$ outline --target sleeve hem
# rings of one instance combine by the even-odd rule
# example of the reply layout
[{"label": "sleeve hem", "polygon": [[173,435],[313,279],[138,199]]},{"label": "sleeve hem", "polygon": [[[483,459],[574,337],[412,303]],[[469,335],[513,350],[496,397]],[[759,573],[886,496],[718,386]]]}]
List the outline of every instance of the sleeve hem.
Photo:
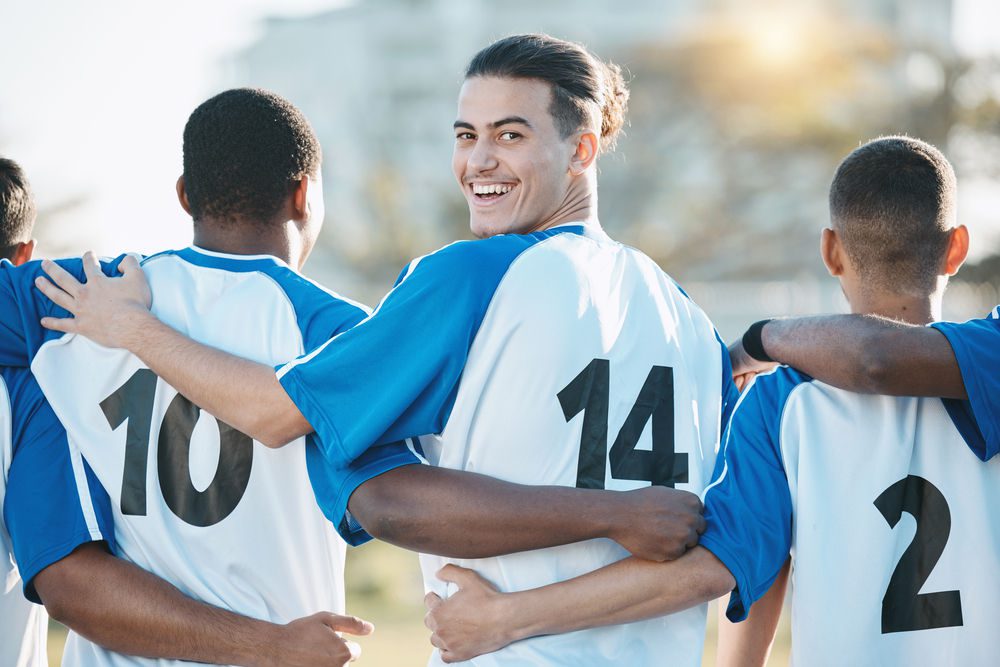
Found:
[{"label": "sleeve hem", "polygon": [[751,589],[749,582],[743,570],[739,565],[739,561],[722,543],[706,533],[702,535],[698,544],[712,553],[730,572],[736,581],[736,588],[733,590],[726,616],[733,622],[738,622],[746,619],[754,599],[750,593]]},{"label": "sleeve hem", "polygon": [[73,538],[53,547],[47,549],[34,557],[23,566],[19,565],[25,597],[33,603],[43,604],[34,587],[34,578],[43,570],[68,556],[80,546],[94,542],[108,542],[107,538],[102,534],[95,535],[89,531],[76,533]]},{"label": "sleeve hem", "polygon": [[361,526],[354,530],[346,518],[349,500],[354,491],[362,484],[372,478],[394,469],[408,465],[423,464],[416,456],[407,450],[368,464],[354,471],[343,480],[337,495],[337,504],[333,515],[339,518],[335,523],[336,529],[343,539],[351,546],[358,546],[373,539]]}]

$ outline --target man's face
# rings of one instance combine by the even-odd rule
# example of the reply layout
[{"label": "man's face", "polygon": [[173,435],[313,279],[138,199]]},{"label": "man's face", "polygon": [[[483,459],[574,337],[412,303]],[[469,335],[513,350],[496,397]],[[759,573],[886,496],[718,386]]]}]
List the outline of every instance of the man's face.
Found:
[{"label": "man's face", "polygon": [[465,81],[459,95],[452,168],[469,205],[471,233],[481,238],[504,233],[525,233],[563,222],[553,219],[566,199],[572,178],[568,167],[575,151],[574,136],[562,139],[549,110],[552,94],[550,84],[539,80],[489,77],[473,77]]}]

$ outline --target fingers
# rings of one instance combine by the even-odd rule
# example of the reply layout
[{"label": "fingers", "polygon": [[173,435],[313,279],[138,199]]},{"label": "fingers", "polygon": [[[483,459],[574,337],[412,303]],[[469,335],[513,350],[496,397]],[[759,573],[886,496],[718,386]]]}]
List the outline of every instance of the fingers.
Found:
[{"label": "fingers", "polygon": [[118,266],[118,271],[126,277],[136,271],[141,271],[139,262],[134,255],[129,254],[124,257]]},{"label": "fingers", "polygon": [[361,655],[361,647],[356,642],[350,641],[345,641],[345,645],[351,655],[349,661],[352,662],[356,661]]},{"label": "fingers", "polygon": [[324,624],[334,630],[345,632],[354,635],[362,636],[370,634],[374,631],[374,624],[355,616],[345,616],[329,613],[321,613],[320,618]]},{"label": "fingers", "polygon": [[700,535],[704,533],[706,529],[707,525],[705,519],[703,515],[699,515],[697,519],[695,528],[698,535]]},{"label": "fingers", "polygon": [[465,568],[449,563],[444,566],[436,573],[436,577],[440,580],[456,584],[460,589],[469,586],[477,584],[488,584],[484,579],[473,570]]},{"label": "fingers", "polygon": [[103,277],[103,275],[99,261],[96,256],[92,251],[88,251],[83,254],[82,259],[83,269],[88,281],[92,280],[96,278]]},{"label": "fingers", "polygon": [[51,330],[66,333],[78,333],[75,319],[71,318],[61,318],[45,317],[40,320],[41,325],[45,328]]},{"label": "fingers", "polygon": [[41,265],[43,270],[56,285],[67,293],[74,297],[78,296],[82,284],[77,279],[56,263],[49,260],[44,260]]},{"label": "fingers", "polygon": [[442,599],[436,593],[430,592],[425,595],[424,601],[425,607],[429,610],[433,610],[442,603]]},{"label": "fingers", "polygon": [[57,305],[73,313],[75,298],[71,294],[57,286],[42,276],[38,276],[35,280],[35,286],[47,297]]}]

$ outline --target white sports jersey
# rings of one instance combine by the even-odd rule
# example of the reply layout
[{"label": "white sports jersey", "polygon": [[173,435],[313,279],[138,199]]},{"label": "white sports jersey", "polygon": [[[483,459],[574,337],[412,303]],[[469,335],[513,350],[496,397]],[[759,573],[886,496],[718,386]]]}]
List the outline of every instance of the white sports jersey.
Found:
[{"label": "white sports jersey", "polygon": [[[194,598],[253,617],[283,623],[321,610],[344,611],[342,575],[345,546],[323,511],[344,530],[347,497],[360,482],[389,468],[376,462],[368,472],[325,465],[312,436],[273,451],[202,412],[125,351],[104,348],[84,338],[68,334],[41,347],[31,367],[71,437],[112,497],[119,554],[170,582]],[[193,248],[153,256],[143,263],[154,296],[153,311],[162,321],[205,343],[260,362],[274,364],[294,356],[361,320],[368,313],[311,283],[274,258],[223,255]],[[154,663],[115,655],[74,634],[67,645],[67,664],[94,665]],[[406,463],[416,459],[406,450]]]},{"label": "white sports jersey", "polygon": [[1000,652],[1000,637],[993,626],[1000,613],[1000,527],[993,513],[1000,504],[1000,460],[982,463],[965,443],[977,427],[960,401],[858,395],[830,387],[786,367],[757,380],[738,404],[724,442],[724,464],[718,479],[705,495],[707,528],[701,542],[728,566],[738,583],[728,612],[735,621],[744,616],[751,603],[765,593],[790,552],[793,564],[792,642],[793,662],[799,665],[983,665],[995,663]]},{"label": "white sports jersey", "polygon": [[[600,229],[569,225],[525,236],[510,235],[454,244],[414,262],[368,321],[279,372],[282,384],[321,434],[325,428],[347,453],[368,443],[424,432],[437,435],[419,438],[429,461],[445,467],[478,472],[515,482],[626,490],[659,483],[700,493],[710,478],[718,442],[723,387],[731,387],[725,351],[708,319],[649,258],[608,238]],[[475,665],[700,665],[706,615],[704,606],[664,618],[524,641],[469,662]],[[448,596],[434,573],[448,561],[473,568],[504,591],[518,591],[572,578],[624,558],[628,553],[609,539],[481,560],[452,560],[434,556],[421,556],[426,588]],[[362,379],[350,387],[332,385],[329,379],[376,359],[392,373],[393,383],[380,389]],[[350,414],[357,404],[365,405],[364,434],[353,433]]]},{"label": "white sports jersey", "polygon": [[[2,512],[0,511],[0,665],[15,667],[47,667],[46,649],[47,615],[42,606],[30,603],[22,594],[22,584]],[[0,510],[4,506],[8,474],[13,456],[12,419],[11,404],[5,380],[0,375],[0,474]]]}]

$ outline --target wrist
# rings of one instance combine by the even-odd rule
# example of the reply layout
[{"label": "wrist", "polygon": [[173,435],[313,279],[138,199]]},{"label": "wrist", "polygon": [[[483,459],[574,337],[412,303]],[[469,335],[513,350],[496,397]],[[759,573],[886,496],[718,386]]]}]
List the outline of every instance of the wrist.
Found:
[{"label": "wrist", "polygon": [[513,593],[498,593],[496,598],[497,620],[494,624],[497,634],[499,645],[504,646],[514,642],[545,633],[538,621],[532,618],[530,613],[525,612],[530,609],[530,596],[528,592],[515,592]]},{"label": "wrist", "polygon": [[268,622],[260,621],[252,636],[257,640],[240,645],[235,664],[247,667],[279,667],[282,663],[288,640],[287,626]]},{"label": "wrist", "polygon": [[115,325],[118,332],[119,346],[138,356],[143,346],[145,336],[151,326],[160,322],[148,309],[136,306],[120,316]]},{"label": "wrist", "polygon": [[771,363],[775,361],[766,350],[763,338],[765,327],[774,320],[766,319],[754,323],[747,329],[742,338],[742,346],[747,355],[759,362]]}]

